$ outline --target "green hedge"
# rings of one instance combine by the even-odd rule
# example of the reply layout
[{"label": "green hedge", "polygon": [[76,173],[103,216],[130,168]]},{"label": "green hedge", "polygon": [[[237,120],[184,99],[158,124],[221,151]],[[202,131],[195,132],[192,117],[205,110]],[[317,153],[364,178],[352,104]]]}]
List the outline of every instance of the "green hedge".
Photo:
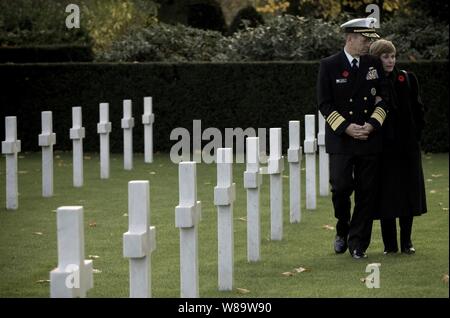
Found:
[{"label": "green hedge", "polygon": [[87,45],[48,45],[46,46],[18,47],[0,47],[0,63],[29,63],[52,62],[88,62],[93,61],[94,57],[92,47]]},{"label": "green hedge", "polygon": [[[209,127],[226,128],[269,127],[283,127],[284,151],[288,144],[288,120],[303,120],[305,114],[316,113],[316,82],[319,62],[268,62],[264,63],[156,63],[112,64],[72,63],[40,64],[0,65],[1,84],[0,105],[2,128],[4,116],[18,116],[18,136],[22,141],[23,151],[38,151],[38,136],[41,130],[40,111],[50,110],[54,111],[54,130],[58,136],[55,149],[70,150],[71,106],[83,106],[83,124],[86,128],[85,151],[99,151],[99,138],[95,129],[98,119],[98,103],[110,102],[110,119],[112,123],[111,151],[122,152],[122,130],[119,125],[122,114],[122,99],[133,99],[133,113],[136,123],[134,131],[134,150],[143,153],[143,128],[141,122],[143,96],[153,96],[155,117],[154,140],[155,150],[168,151],[175,142],[169,140],[170,132],[177,127],[185,127],[192,131],[192,120],[201,118],[203,130]],[[434,61],[436,62],[402,63],[401,67],[415,72],[420,80],[422,97],[429,109],[423,140],[423,149],[432,152],[448,152],[448,61]],[[4,141],[4,128],[0,133]]]}]

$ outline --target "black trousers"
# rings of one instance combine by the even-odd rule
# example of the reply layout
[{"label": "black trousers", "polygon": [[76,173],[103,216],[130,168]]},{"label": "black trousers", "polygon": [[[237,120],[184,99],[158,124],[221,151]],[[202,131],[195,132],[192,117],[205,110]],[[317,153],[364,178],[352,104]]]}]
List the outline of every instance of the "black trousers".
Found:
[{"label": "black trousers", "polygon": [[[370,243],[374,213],[376,208],[377,192],[379,188],[378,183],[379,155],[376,154],[366,155],[329,154],[330,170],[330,180],[332,196],[332,200],[337,221],[336,229],[339,236],[348,238],[349,251],[352,252],[356,249],[363,251],[367,249]],[[355,204],[353,214],[351,214],[351,196],[354,191]]]},{"label": "black trousers", "polygon": [[[398,251],[397,233],[396,226],[396,218],[384,218],[380,220],[382,236],[385,251],[389,251],[394,252]],[[399,217],[400,233],[400,242],[402,250],[412,247],[411,236],[413,220],[413,216],[405,216]]]}]

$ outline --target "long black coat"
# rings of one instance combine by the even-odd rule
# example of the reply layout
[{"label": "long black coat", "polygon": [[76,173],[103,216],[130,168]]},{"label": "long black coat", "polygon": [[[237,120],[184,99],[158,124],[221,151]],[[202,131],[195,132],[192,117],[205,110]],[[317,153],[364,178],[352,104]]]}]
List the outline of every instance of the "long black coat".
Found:
[{"label": "long black coat", "polygon": [[376,218],[383,217],[416,216],[427,212],[424,179],[421,160],[420,139],[425,124],[424,119],[425,108],[419,95],[419,88],[416,76],[412,73],[395,69],[388,77],[390,83],[389,98],[390,111],[383,126],[383,149],[381,157],[382,165],[381,175],[380,204]]}]

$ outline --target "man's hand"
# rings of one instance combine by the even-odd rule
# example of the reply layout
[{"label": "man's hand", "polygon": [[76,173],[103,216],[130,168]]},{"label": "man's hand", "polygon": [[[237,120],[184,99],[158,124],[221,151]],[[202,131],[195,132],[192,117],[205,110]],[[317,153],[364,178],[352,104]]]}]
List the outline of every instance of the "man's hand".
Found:
[{"label": "man's hand", "polygon": [[361,140],[367,140],[370,132],[368,126],[366,125],[368,125],[373,129],[372,125],[371,125],[367,123],[363,126],[352,123],[346,128],[345,132],[350,136],[356,139]]},{"label": "man's hand", "polygon": [[366,123],[362,126],[364,130],[368,132],[369,135],[373,130],[374,132],[374,128],[370,123],[364,122]]}]

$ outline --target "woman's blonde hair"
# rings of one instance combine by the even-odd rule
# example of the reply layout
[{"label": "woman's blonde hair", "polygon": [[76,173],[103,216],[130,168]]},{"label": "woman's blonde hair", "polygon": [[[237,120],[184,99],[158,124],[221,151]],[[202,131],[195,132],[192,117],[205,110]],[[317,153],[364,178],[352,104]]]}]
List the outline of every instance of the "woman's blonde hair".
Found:
[{"label": "woman's blonde hair", "polygon": [[386,53],[390,54],[391,53],[396,53],[396,49],[392,42],[384,39],[380,39],[372,43],[369,50],[369,54],[379,57],[383,54]]}]

